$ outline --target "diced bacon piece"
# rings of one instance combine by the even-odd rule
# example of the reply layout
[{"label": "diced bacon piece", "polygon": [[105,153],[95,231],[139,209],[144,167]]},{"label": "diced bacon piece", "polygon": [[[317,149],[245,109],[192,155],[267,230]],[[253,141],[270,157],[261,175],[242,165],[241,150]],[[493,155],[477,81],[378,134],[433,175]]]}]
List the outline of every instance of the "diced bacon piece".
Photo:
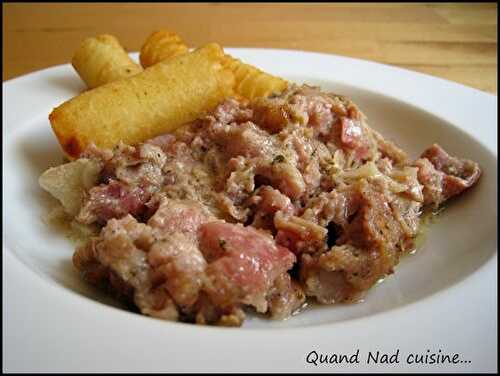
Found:
[{"label": "diced bacon piece", "polygon": [[74,253],[72,258],[73,264],[81,273],[84,279],[96,286],[104,286],[108,280],[109,273],[109,269],[98,260],[96,246],[99,238],[93,238],[84,246],[78,247]]},{"label": "diced bacon piece", "polygon": [[91,189],[88,193],[88,197],[76,218],[79,222],[87,224],[95,222],[101,224],[105,224],[108,219],[115,218],[121,218],[128,214],[135,216],[140,216],[146,209],[145,205],[151,195],[139,186],[135,186],[131,187],[119,181],[113,180],[107,185],[102,184]]},{"label": "diced bacon piece", "polygon": [[244,157],[240,157],[236,158],[231,158],[227,164],[227,178],[225,182],[224,190],[226,195],[237,204],[239,204],[250,195],[255,188],[254,175],[254,171],[253,166],[244,162]]},{"label": "diced bacon piece", "polygon": [[347,117],[340,117],[340,125],[341,129],[340,134],[340,139],[342,146],[355,151],[357,158],[362,159],[367,157],[369,152],[369,147],[365,138],[365,135],[360,121],[351,119]]},{"label": "diced bacon piece", "polygon": [[290,268],[296,260],[294,255],[286,248],[276,245],[272,237],[251,227],[246,227],[220,222],[204,223],[200,228],[200,243],[201,249],[209,263],[206,272],[208,278],[205,289],[216,304],[225,306],[239,302],[255,306],[260,313],[267,310],[266,294],[276,278]]},{"label": "diced bacon piece", "polygon": [[443,149],[439,145],[434,144],[421,155],[422,158],[427,158],[434,166],[437,170],[445,173],[443,189],[443,193],[446,198],[459,194],[476,183],[481,175],[481,171],[478,164],[472,161],[464,159],[459,159],[451,156]]},{"label": "diced bacon piece", "polygon": [[353,149],[361,145],[361,139],[363,135],[363,132],[359,122],[342,116],[341,121],[341,142],[346,146]]},{"label": "diced bacon piece", "polygon": [[434,144],[424,152],[420,158],[414,164],[418,169],[418,179],[423,186],[424,204],[433,204],[437,206],[451,197],[459,194],[476,183],[482,174],[478,164],[472,161],[453,157],[448,154],[438,145]]}]

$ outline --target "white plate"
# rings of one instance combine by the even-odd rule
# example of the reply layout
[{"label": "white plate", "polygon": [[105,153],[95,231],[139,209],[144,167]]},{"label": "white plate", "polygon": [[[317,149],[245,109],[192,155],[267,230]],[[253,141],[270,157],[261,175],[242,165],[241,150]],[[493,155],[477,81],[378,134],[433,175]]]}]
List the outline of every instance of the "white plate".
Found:
[{"label": "white plate", "polygon": [[[114,302],[82,282],[70,263],[74,246],[60,233],[49,228],[42,220],[52,199],[38,187],[37,178],[43,170],[61,162],[62,155],[47,119],[50,110],[84,88],[70,65],[57,66],[6,82],[3,86],[3,274],[3,340],[4,370],[13,371],[355,371],[497,371],[497,229],[497,171],[497,108],[495,96],[448,81],[380,64],[337,56],[296,51],[253,49],[227,49],[230,53],[265,70],[297,82],[305,81],[351,97],[367,115],[372,126],[399,143],[415,157],[434,141],[452,153],[479,162],[485,172],[478,186],[454,201],[427,233],[424,245],[417,253],[403,259],[396,272],[368,294],[364,303],[311,309],[284,322],[272,322],[253,317],[241,328],[214,328],[162,321],[134,314],[112,306]],[[408,364],[405,357],[411,353],[426,354],[427,350],[438,353],[459,354],[462,364],[420,365]],[[327,354],[353,354],[359,348],[359,364],[326,364],[316,366],[306,363],[306,355],[313,350]],[[399,364],[367,364],[368,351],[394,353],[399,349]]]}]

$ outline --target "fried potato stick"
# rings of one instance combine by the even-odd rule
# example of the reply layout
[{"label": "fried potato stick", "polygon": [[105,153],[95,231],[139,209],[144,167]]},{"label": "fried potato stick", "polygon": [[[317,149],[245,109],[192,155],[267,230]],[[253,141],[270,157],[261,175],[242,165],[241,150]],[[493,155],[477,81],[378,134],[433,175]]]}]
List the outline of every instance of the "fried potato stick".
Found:
[{"label": "fried potato stick", "polygon": [[159,62],[188,52],[188,47],[176,33],[165,30],[161,30],[153,33],[148,37],[141,49],[139,57],[142,66],[146,68]]},{"label": "fried potato stick", "polygon": [[87,85],[91,89],[116,80],[132,76],[139,73],[144,70],[131,59],[116,37],[105,34],[100,36],[85,39],[75,53],[72,59],[72,65],[82,79]]},{"label": "fried potato stick", "polygon": [[272,94],[279,94],[287,88],[288,82],[282,78],[271,75],[253,66],[244,63],[239,60],[234,58],[229,55],[225,55],[223,65],[229,68],[235,74],[235,84],[234,89],[235,93],[248,99],[252,100],[259,97],[266,97]]},{"label": "fried potato stick", "polygon": [[90,143],[102,148],[112,148],[121,141],[127,144],[135,144],[163,133],[170,132],[182,125],[197,118],[205,112],[214,107],[226,97],[233,95],[234,76],[232,72],[221,64],[224,54],[222,48],[217,44],[212,43],[191,52],[157,64],[130,78],[115,81],[83,93],[64,103],[53,110],[49,117],[53,130],[66,154],[71,158],[77,158]]},{"label": "fried potato stick", "polygon": [[[235,94],[251,100],[260,97],[265,97],[275,93],[278,94],[282,92],[287,88],[288,84],[286,80],[269,74],[253,66],[244,63],[239,60],[234,58],[226,54],[223,60],[223,64],[234,72],[235,76],[235,84],[234,88]],[[166,30],[162,30],[154,33],[148,38],[141,49],[140,58],[141,64],[145,67],[151,66],[165,59],[188,52],[188,48],[176,33]]]}]

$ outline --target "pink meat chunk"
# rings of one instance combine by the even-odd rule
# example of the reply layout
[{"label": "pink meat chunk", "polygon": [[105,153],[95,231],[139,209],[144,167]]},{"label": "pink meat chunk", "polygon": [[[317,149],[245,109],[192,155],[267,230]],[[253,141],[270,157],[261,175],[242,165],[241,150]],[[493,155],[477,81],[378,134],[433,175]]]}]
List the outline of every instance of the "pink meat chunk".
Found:
[{"label": "pink meat chunk", "polygon": [[178,314],[177,307],[166,290],[161,285],[153,284],[152,269],[147,260],[147,252],[155,241],[151,228],[144,224],[137,222],[132,216],[128,215],[120,219],[111,219],[102,230],[100,236],[93,238],[84,246],[78,247],[73,256],[73,263],[88,281],[97,285],[107,287],[119,297],[136,305],[143,314],[167,320],[178,320]]},{"label": "pink meat chunk", "polygon": [[346,117],[341,117],[340,122],[341,130],[340,134],[340,138],[342,146],[355,151],[355,154],[358,158],[362,159],[367,157],[369,152],[369,147],[361,124],[358,120],[354,120]]},{"label": "pink meat chunk", "polygon": [[287,162],[282,156],[278,155],[271,163],[263,158],[257,161],[255,173],[268,180],[273,187],[280,190],[285,195],[292,199],[298,199],[303,195],[306,189],[306,185],[303,177],[298,168],[291,163]]},{"label": "pink meat chunk", "polygon": [[286,248],[276,245],[272,237],[251,227],[246,227],[220,222],[204,223],[200,228],[200,243],[202,251],[209,262],[206,273],[208,278],[207,291],[213,300],[218,304],[223,306],[239,302],[252,305],[260,312],[265,312],[267,308],[266,294],[276,278],[291,268],[296,259],[294,255]]},{"label": "pink meat chunk", "polygon": [[258,189],[255,195],[248,200],[248,204],[256,207],[254,218],[252,224],[253,227],[267,229],[272,229],[274,225],[273,222],[274,214],[279,211],[288,214],[293,215],[296,210],[290,199],[279,191],[269,186],[263,186]]},{"label": "pink meat chunk", "polygon": [[164,198],[161,202],[155,214],[148,220],[148,225],[160,231],[164,234],[171,234],[176,232],[196,234],[196,232],[202,223],[207,222],[210,218],[210,214],[197,202],[189,200],[176,200]]},{"label": "pink meat chunk", "polygon": [[109,184],[105,185],[104,184],[91,188],[88,194],[88,197],[78,215],[77,220],[83,223],[88,224],[95,222],[101,224],[105,224],[110,218],[121,218],[128,214],[135,216],[141,215],[146,209],[145,205],[150,196],[145,190],[138,186],[132,187],[124,183],[114,180],[112,180]]},{"label": "pink meat chunk", "polygon": [[239,102],[233,99],[229,99],[224,102],[215,108],[213,115],[219,122],[226,123],[230,123],[234,122],[239,123],[245,122],[251,119],[253,115],[253,111],[245,106],[241,106]]},{"label": "pink meat chunk", "polygon": [[197,245],[188,235],[177,232],[160,239],[153,244],[150,249],[147,256],[148,260],[154,271],[153,277],[156,284],[163,284],[175,302],[182,307],[191,306],[197,301],[199,292],[203,283],[203,277],[206,266],[206,262]]},{"label": "pink meat chunk", "polygon": [[241,155],[247,157],[255,157],[265,155],[270,152],[273,147],[266,132],[261,129],[251,122],[247,122],[240,124],[235,123],[225,124],[216,122],[209,127],[208,132],[210,139],[223,148],[227,155],[233,157]]},{"label": "pink meat chunk", "polygon": [[418,175],[418,179],[423,186],[424,204],[433,204],[437,206],[451,197],[459,194],[475,184],[479,179],[481,175],[481,171],[479,165],[472,161],[464,159],[459,159],[451,156],[443,149],[439,145],[434,144],[423,152],[420,159],[415,162],[415,166],[419,168]]},{"label": "pink meat chunk", "polygon": [[292,279],[288,273],[283,273],[276,279],[274,284],[270,290],[267,299],[269,306],[269,311],[271,319],[281,320],[289,317],[304,305],[306,298],[304,291],[298,283]]}]

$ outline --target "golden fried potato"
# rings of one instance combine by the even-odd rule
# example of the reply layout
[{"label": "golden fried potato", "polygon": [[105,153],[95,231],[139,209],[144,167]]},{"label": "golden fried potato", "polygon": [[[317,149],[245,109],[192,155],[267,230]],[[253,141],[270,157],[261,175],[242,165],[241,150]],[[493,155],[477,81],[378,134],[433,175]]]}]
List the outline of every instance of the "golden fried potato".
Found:
[{"label": "golden fried potato", "polygon": [[239,95],[251,100],[260,97],[265,97],[274,93],[278,94],[284,91],[288,87],[288,82],[281,78],[268,74],[253,66],[244,63],[239,60],[234,58],[229,55],[225,55],[223,65],[232,70],[235,76],[235,84],[234,91]]},{"label": "golden fried potato", "polygon": [[[249,99],[267,96],[273,93],[280,93],[286,89],[288,85],[287,81],[278,77],[273,76],[226,54],[223,60],[223,64],[234,72],[235,76],[235,84],[234,91],[236,95]],[[154,32],[147,40],[141,49],[140,60],[143,67],[149,67],[165,59],[185,53],[189,50],[182,40],[176,33],[165,30]]]},{"label": "golden fried potato", "polygon": [[75,53],[72,60],[72,64],[74,68],[89,88],[94,88],[113,81],[124,78],[129,77],[141,72],[143,69],[131,59],[116,37],[104,34],[84,40]]},{"label": "golden fried potato", "polygon": [[141,65],[146,68],[164,60],[183,54],[188,52],[188,48],[182,40],[176,33],[165,30],[161,30],[155,32],[148,37],[141,49],[139,57]]},{"label": "golden fried potato", "polygon": [[224,54],[222,48],[217,44],[212,43],[196,50],[159,63],[130,78],[115,81],[83,93],[64,103],[53,110],[49,117],[53,130],[66,154],[71,158],[77,157],[91,143],[102,148],[112,148],[121,141],[127,144],[135,144],[160,134],[173,131],[178,127],[197,118],[203,113],[211,109],[228,96],[233,95],[234,76],[232,72],[221,64]]}]

